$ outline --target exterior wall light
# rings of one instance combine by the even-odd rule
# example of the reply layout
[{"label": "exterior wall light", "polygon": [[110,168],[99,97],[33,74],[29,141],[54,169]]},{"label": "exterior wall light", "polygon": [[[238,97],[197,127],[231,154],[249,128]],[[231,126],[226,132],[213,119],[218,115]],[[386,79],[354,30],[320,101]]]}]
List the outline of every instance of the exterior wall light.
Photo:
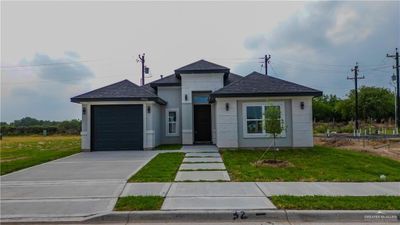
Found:
[{"label": "exterior wall light", "polygon": [[300,107],[303,111],[304,107],[304,102],[300,102]]},{"label": "exterior wall light", "polygon": [[83,107],[82,110],[82,114],[85,115],[86,115],[86,107]]},{"label": "exterior wall light", "polygon": [[149,113],[150,115],[151,111],[151,107],[149,106],[147,106],[147,113]]},{"label": "exterior wall light", "polygon": [[229,111],[229,103],[226,103],[225,106],[226,111]]},{"label": "exterior wall light", "polygon": [[185,95],[185,101],[189,100],[188,99],[188,97],[186,93]]}]

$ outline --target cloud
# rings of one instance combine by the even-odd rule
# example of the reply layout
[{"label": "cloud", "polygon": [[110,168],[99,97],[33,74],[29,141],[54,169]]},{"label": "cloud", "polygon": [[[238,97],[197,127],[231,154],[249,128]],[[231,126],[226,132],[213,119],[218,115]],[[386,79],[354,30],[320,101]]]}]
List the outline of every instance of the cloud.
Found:
[{"label": "cloud", "polygon": [[78,94],[91,89],[91,79],[94,75],[90,68],[79,62],[79,53],[68,51],[60,58],[51,57],[46,54],[35,54],[31,60],[25,59],[20,60],[20,66],[27,65],[32,65],[26,67],[9,69],[2,71],[1,100],[1,121],[10,121],[28,116],[46,120],[62,120],[68,118],[77,118],[80,113],[80,106],[70,102],[70,98]]},{"label": "cloud", "polygon": [[85,65],[77,60],[79,60],[79,56],[76,52],[66,51],[63,57],[59,58],[52,58],[45,54],[36,53],[32,60],[27,60],[25,59],[20,62],[20,65],[37,65],[37,70],[37,74],[41,79],[54,81],[58,82],[65,83],[75,84],[94,76],[93,72]]},{"label": "cloud", "polygon": [[[263,34],[255,34],[247,38],[243,44],[245,48],[252,52],[254,56],[260,57],[267,53],[272,55],[271,64],[269,68],[270,74],[319,89],[328,94],[337,94],[342,97],[353,87],[353,83],[345,79],[351,74],[350,68],[359,61],[362,75],[365,75],[366,79],[361,81],[360,85],[380,86],[389,88],[390,76],[392,72],[391,65],[393,61],[385,57],[386,53],[390,53],[400,45],[400,36],[399,2],[310,2],[287,20],[279,24],[272,32]],[[246,74],[259,68],[259,64],[255,66],[249,61],[234,68],[239,72]],[[373,65],[385,65],[381,69]]]}]

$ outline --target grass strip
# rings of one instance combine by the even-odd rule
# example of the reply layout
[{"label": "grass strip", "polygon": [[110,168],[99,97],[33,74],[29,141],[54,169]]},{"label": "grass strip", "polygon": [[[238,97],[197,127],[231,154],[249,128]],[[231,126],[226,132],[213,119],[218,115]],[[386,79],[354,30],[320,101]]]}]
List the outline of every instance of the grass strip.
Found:
[{"label": "grass strip", "polygon": [[179,150],[183,147],[182,146],[181,144],[163,144],[165,145],[160,145],[155,148],[154,150]]},{"label": "grass strip", "polygon": [[159,210],[161,207],[163,203],[164,199],[164,197],[156,196],[128,196],[126,197],[120,197],[117,202],[114,209],[116,211],[133,211],[152,210]]},{"label": "grass strip", "polygon": [[184,153],[178,152],[172,153],[163,153],[159,154],[155,157],[148,163],[138,172],[131,177],[127,182],[170,182],[174,181],[177,172],[182,161],[184,157]]},{"label": "grass strip", "polygon": [[178,170],[181,171],[227,171],[224,169],[180,169],[182,170]]},{"label": "grass strip", "polygon": [[269,197],[275,206],[280,209],[286,209],[309,210],[400,210],[400,196],[291,196],[283,195],[281,196],[275,196]]}]

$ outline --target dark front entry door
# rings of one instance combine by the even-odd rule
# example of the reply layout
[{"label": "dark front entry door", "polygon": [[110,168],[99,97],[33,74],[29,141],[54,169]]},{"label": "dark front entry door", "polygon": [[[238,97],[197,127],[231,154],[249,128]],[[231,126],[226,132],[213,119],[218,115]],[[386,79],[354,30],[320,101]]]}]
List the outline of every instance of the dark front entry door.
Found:
[{"label": "dark front entry door", "polygon": [[194,142],[197,143],[210,143],[211,141],[211,106],[209,105],[194,105]]}]

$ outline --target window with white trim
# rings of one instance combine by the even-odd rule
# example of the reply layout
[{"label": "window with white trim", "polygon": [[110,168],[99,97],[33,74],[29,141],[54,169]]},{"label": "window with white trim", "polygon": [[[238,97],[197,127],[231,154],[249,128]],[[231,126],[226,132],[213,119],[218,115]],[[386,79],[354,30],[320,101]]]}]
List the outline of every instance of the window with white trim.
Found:
[{"label": "window with white trim", "polygon": [[[278,102],[273,102],[263,103],[259,102],[249,103],[243,103],[243,133],[244,137],[270,137],[271,135],[266,133],[264,127],[264,117],[267,107],[278,107],[280,111],[280,116],[282,119],[282,121],[285,125],[285,113],[284,102]],[[284,130],[278,137],[285,137],[286,134]]]},{"label": "window with white trim", "polygon": [[169,136],[177,136],[178,134],[178,110],[176,109],[167,109],[166,112],[166,135]]}]

